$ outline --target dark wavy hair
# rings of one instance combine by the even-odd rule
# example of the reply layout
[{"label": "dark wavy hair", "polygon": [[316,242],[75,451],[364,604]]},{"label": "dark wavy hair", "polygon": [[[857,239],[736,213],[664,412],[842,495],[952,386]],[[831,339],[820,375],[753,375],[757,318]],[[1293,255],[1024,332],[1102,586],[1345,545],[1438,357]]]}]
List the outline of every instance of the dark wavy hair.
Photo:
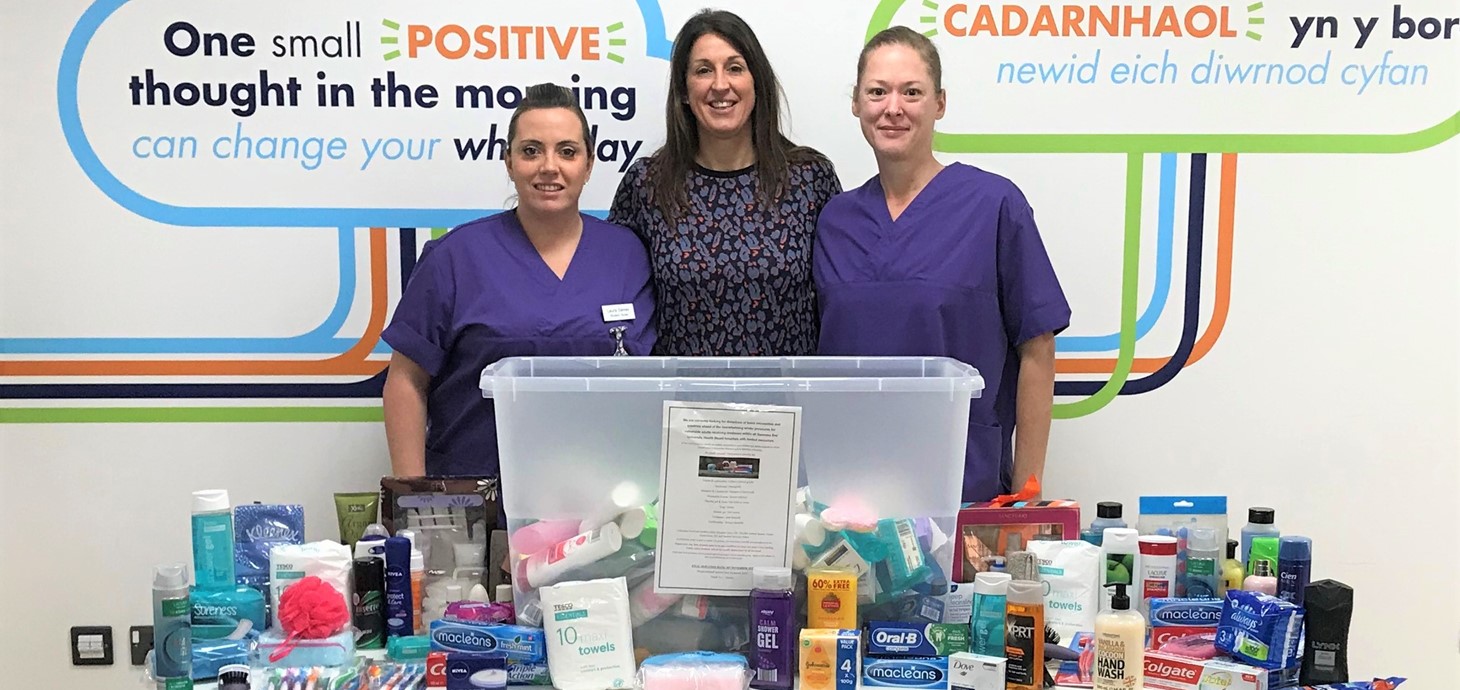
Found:
[{"label": "dark wavy hair", "polygon": [[651,200],[669,222],[677,219],[688,206],[687,177],[699,148],[699,133],[696,119],[688,103],[687,84],[691,48],[701,36],[712,34],[724,39],[742,56],[754,83],[755,104],[749,119],[755,156],[755,168],[759,178],[758,201],[770,206],[787,192],[790,163],[820,159],[812,149],[796,146],[780,132],[783,92],[766,55],[755,34],[742,18],[728,11],[705,9],[692,16],[680,30],[674,41],[670,63],[670,77],[666,106],[666,141],[650,160],[647,177]]},{"label": "dark wavy hair", "polygon": [[590,126],[583,111],[575,99],[572,90],[554,83],[542,83],[527,87],[522,98],[513,112],[508,124],[507,143],[509,148],[516,139],[518,120],[523,113],[533,110],[563,108],[575,114],[580,123],[585,147],[591,158],[594,143]]}]

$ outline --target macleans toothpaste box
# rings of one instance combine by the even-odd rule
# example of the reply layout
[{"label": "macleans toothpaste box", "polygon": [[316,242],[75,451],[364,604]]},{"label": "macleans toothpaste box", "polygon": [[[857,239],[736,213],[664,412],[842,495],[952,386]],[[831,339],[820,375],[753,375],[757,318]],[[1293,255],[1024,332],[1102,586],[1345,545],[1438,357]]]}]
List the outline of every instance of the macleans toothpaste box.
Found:
[{"label": "macleans toothpaste box", "polygon": [[1164,597],[1150,599],[1150,631],[1148,648],[1158,649],[1173,639],[1206,633],[1214,633],[1217,629],[1222,616],[1225,600],[1213,598],[1169,598]]},{"label": "macleans toothpaste box", "polygon": [[1268,675],[1266,670],[1233,662],[1217,660],[1196,660],[1148,650],[1145,654],[1145,666],[1144,687],[1148,690],[1206,690],[1219,687],[1223,690],[1269,690]]},{"label": "macleans toothpaste box", "polygon": [[544,630],[519,626],[490,624],[472,624],[441,620],[431,621],[429,628],[430,643],[432,651],[479,653],[501,652],[511,661],[530,663],[546,661],[546,639]]},{"label": "macleans toothpaste box", "polygon": [[949,657],[881,658],[869,657],[864,660],[861,687],[865,688],[880,687],[920,690],[949,690]]}]

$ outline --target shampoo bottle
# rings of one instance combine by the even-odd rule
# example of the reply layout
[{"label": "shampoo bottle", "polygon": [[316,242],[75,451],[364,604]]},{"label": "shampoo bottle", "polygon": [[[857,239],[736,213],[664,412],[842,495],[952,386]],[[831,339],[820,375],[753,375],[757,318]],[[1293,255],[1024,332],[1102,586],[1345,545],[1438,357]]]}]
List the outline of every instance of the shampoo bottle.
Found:
[{"label": "shampoo bottle", "polygon": [[191,612],[186,564],[158,565],[154,571],[152,599],[153,606],[155,674],[158,690],[190,690],[193,685],[191,675]]},{"label": "shampoo bottle", "polygon": [[751,594],[751,609],[754,637],[754,654],[751,665],[754,676],[750,685],[759,690],[790,690],[794,684],[796,671],[794,655],[795,649],[793,642],[798,636],[795,629],[796,603],[793,595],[794,579],[791,569],[782,567],[754,567],[753,572],[754,589]]},{"label": "shampoo bottle", "polygon": [[1117,584],[1134,585],[1137,574],[1137,556],[1139,549],[1139,534],[1135,528],[1108,528],[1104,532],[1102,550],[1104,557],[1104,573],[1101,584],[1105,587],[1102,608],[1110,608],[1112,590],[1108,589],[1109,585]]},{"label": "shampoo bottle", "polygon": [[1226,559],[1222,566],[1221,587],[1220,596],[1224,597],[1227,590],[1241,590],[1245,574],[1243,566],[1237,556],[1237,552],[1240,546],[1240,541],[1228,539],[1226,546]]},{"label": "shampoo bottle", "polygon": [[1123,505],[1118,502],[1099,502],[1097,506],[1097,516],[1086,530],[1081,532],[1081,539],[1097,546],[1103,546],[1104,529],[1113,527],[1124,528],[1129,526],[1123,519]]},{"label": "shampoo bottle", "polygon": [[1044,653],[1044,629],[1043,584],[1037,581],[1013,580],[1008,585],[1005,637],[1006,677],[1006,690],[1042,690],[1043,686],[1045,664]]},{"label": "shampoo bottle", "polygon": [[1111,610],[1101,612],[1095,619],[1094,643],[1095,647],[1093,677],[1095,690],[1137,690],[1141,689],[1144,670],[1144,648],[1146,632],[1146,621],[1138,612],[1131,610],[1131,603],[1124,584],[1115,584]]},{"label": "shampoo bottle", "polygon": [[236,586],[234,564],[234,528],[228,492],[224,490],[201,490],[192,493],[192,545],[197,588],[202,591],[232,590]]},{"label": "shampoo bottle", "polygon": [[1252,548],[1252,542],[1254,538],[1264,536],[1276,537],[1280,535],[1279,530],[1275,524],[1275,512],[1272,508],[1262,507],[1253,507],[1248,510],[1248,521],[1241,531],[1241,559],[1245,566],[1248,574],[1252,572],[1251,554]]},{"label": "shampoo bottle", "polygon": [[1140,556],[1140,574],[1139,585],[1140,609],[1142,613],[1148,613],[1150,599],[1176,596],[1175,580],[1177,571],[1177,550],[1178,542],[1177,537],[1158,535],[1139,536],[1138,545]]},{"label": "shampoo bottle", "polygon": [[972,637],[972,652],[987,656],[1002,657],[1004,652],[1004,633],[1007,590],[1012,577],[1006,573],[985,572],[976,574],[974,585],[974,596],[973,611],[971,615]]},{"label": "shampoo bottle", "polygon": [[1305,594],[1305,629],[1306,643],[1300,673],[1300,683],[1304,685],[1346,682],[1349,678],[1347,663],[1347,642],[1353,607],[1353,590],[1348,586],[1335,580],[1320,580],[1309,585]]}]

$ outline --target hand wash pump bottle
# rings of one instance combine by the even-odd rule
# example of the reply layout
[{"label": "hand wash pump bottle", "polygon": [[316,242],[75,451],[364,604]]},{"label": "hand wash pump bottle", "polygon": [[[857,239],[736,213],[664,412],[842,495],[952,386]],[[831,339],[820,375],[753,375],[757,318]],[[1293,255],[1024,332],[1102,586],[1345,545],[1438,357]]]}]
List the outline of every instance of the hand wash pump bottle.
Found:
[{"label": "hand wash pump bottle", "polygon": [[1131,609],[1131,603],[1124,584],[1115,584],[1111,610],[1100,612],[1095,621],[1095,650],[1093,676],[1095,690],[1137,690],[1141,687],[1144,670],[1144,648],[1146,632],[1146,622],[1141,614]]}]

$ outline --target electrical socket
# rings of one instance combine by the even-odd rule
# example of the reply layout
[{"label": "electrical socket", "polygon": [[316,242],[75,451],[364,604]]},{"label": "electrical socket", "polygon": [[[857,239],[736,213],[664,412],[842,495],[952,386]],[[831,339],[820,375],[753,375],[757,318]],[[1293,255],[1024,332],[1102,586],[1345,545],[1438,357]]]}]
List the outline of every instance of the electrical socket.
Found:
[{"label": "electrical socket", "polygon": [[129,633],[131,662],[133,666],[145,666],[147,653],[153,649],[153,626],[147,625],[145,626],[131,626]]}]

